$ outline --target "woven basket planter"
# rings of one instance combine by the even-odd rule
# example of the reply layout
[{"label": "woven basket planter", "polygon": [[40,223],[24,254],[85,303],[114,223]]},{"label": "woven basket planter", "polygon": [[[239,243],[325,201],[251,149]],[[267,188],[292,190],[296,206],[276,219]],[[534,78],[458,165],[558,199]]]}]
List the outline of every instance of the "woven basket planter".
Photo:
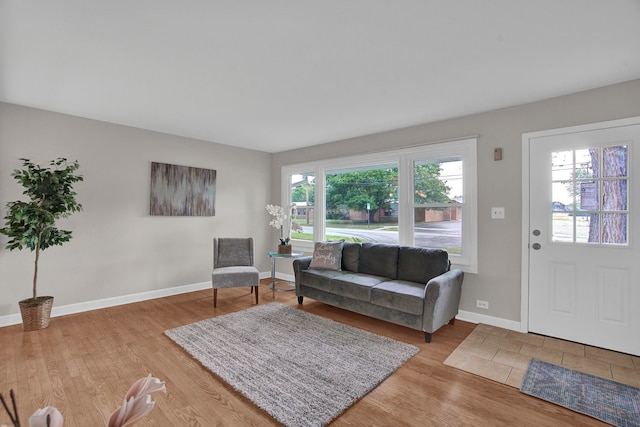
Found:
[{"label": "woven basket planter", "polygon": [[19,304],[25,331],[32,331],[47,328],[49,325],[51,312],[54,298],[50,296],[43,296],[35,299],[31,298],[25,300],[19,301]]}]

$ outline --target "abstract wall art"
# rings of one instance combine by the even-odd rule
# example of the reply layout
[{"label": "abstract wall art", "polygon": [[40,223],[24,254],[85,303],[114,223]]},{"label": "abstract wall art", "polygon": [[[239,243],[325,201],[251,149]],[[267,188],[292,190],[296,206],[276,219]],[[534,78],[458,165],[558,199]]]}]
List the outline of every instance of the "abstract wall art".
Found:
[{"label": "abstract wall art", "polygon": [[151,181],[150,214],[162,216],[215,216],[216,170],[152,162],[151,167]]}]

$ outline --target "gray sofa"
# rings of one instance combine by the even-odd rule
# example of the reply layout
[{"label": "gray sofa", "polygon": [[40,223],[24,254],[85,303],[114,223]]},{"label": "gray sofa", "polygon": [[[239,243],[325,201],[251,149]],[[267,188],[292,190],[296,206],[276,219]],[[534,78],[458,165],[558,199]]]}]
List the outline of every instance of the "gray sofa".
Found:
[{"label": "gray sofa", "polygon": [[324,303],[425,332],[425,342],[431,342],[432,334],[444,325],[453,323],[458,310],[464,273],[458,269],[451,270],[447,252],[443,250],[384,244],[345,242],[342,247],[340,266],[333,269],[309,268],[313,260],[312,256],[295,259],[293,265],[298,303],[302,304],[305,296]]}]

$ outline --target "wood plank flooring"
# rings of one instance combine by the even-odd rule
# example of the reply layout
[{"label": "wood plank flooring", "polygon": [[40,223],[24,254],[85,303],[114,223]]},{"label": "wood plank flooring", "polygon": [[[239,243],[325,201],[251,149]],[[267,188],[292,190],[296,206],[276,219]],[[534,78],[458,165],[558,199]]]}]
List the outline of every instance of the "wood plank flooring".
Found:
[{"label": "wood plank flooring", "polygon": [[[157,404],[153,411],[136,426],[278,426],[270,416],[201,366],[162,333],[168,329],[253,306],[254,302],[248,288],[222,289],[218,294],[218,308],[213,308],[212,289],[61,317],[53,318],[47,330],[24,333],[21,325],[0,328],[0,391],[7,397],[10,388],[16,391],[20,416],[24,426],[34,409],[50,405],[58,407],[65,417],[65,427],[89,427],[105,425],[110,414],[121,405],[125,392],[134,381],[150,373],[166,381],[167,394],[155,394]],[[430,344],[425,344],[423,333],[380,321],[305,299],[303,310],[418,346],[421,351],[389,378],[333,422],[332,426],[553,426],[603,426],[601,422],[523,394],[516,389],[443,365],[443,361],[474,328],[474,324],[459,321],[438,331]],[[271,294],[265,280],[260,286],[260,305],[275,301],[297,307],[295,295],[291,292]],[[10,423],[7,414],[0,411],[0,425]]]}]

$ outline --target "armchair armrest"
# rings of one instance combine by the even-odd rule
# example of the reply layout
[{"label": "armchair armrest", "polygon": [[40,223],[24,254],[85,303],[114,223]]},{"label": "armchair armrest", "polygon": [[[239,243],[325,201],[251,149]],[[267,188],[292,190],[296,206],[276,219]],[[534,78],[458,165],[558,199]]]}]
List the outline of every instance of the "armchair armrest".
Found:
[{"label": "armchair armrest", "polygon": [[430,280],[425,287],[425,300],[423,320],[423,329],[426,335],[431,336],[429,335],[455,318],[458,313],[461,293],[461,288],[464,276],[464,272],[459,269],[454,269],[445,273]]}]

